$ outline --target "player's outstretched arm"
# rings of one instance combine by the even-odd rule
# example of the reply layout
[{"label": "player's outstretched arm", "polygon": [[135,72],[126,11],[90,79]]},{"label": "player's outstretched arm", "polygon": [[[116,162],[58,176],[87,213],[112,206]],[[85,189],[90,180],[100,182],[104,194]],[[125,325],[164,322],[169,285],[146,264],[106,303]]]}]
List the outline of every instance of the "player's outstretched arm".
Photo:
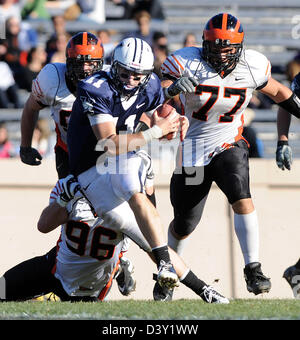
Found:
[{"label": "player's outstretched arm", "polygon": [[57,182],[50,195],[50,203],[43,211],[39,219],[37,227],[40,232],[45,233],[50,232],[55,229],[62,224],[66,223],[68,219],[68,215],[67,205],[74,197],[78,195],[78,199],[81,196],[80,191],[80,184],[78,183],[73,175],[70,175],[62,179]]},{"label": "player's outstretched arm", "polygon": [[53,202],[43,210],[38,222],[37,227],[40,232],[44,233],[48,233],[52,231],[58,227],[59,226],[67,222],[68,218],[68,213],[67,209],[61,206],[57,203]]},{"label": "player's outstretched arm", "polygon": [[268,96],[278,104],[282,108],[291,114],[300,119],[300,98],[298,98],[296,94],[292,92],[289,88],[275,80],[274,78],[270,77],[266,86],[259,90],[261,92]]},{"label": "player's outstretched arm", "polygon": [[21,120],[21,138],[20,153],[20,157],[23,163],[30,165],[40,165],[41,163],[42,157],[39,152],[35,149],[31,147],[33,134],[34,129],[39,116],[39,112],[43,107],[36,100],[32,94],[31,94],[25,104],[22,115]]},{"label": "player's outstretched arm", "polygon": [[287,169],[290,170],[292,162],[292,150],[288,143],[288,136],[291,119],[291,115],[287,111],[280,107],[277,114],[277,129],[278,137],[276,153],[276,162],[278,167],[283,170]]}]

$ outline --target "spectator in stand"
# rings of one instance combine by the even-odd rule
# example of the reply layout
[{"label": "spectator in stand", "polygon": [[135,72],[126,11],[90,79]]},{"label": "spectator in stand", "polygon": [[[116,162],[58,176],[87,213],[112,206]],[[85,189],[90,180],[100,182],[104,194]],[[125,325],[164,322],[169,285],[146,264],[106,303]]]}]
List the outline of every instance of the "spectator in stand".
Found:
[{"label": "spectator in stand", "polygon": [[113,1],[115,5],[122,6],[124,7],[124,13],[122,18],[120,19],[133,19],[137,11],[146,10],[150,15],[153,19],[158,19],[162,20],[166,19],[164,14],[163,9],[159,0],[111,0]]},{"label": "spectator in stand", "polygon": [[264,150],[262,139],[258,138],[257,133],[255,129],[252,125],[252,122],[255,117],[255,111],[249,108],[246,108],[244,112],[244,127],[242,135],[248,141],[249,145],[249,157],[252,158],[263,158],[264,156]]},{"label": "spectator in stand", "polygon": [[32,47],[36,47],[38,43],[39,39],[38,32],[31,26],[29,22],[27,22],[21,21],[20,23],[19,21],[20,29],[18,36],[19,46],[19,47],[21,51],[29,51]]},{"label": "spectator in stand", "polygon": [[183,47],[185,47],[198,46],[196,37],[194,33],[187,33],[184,39],[183,43]]},{"label": "spectator in stand", "polygon": [[36,47],[34,47],[28,52],[27,59],[27,64],[23,69],[23,76],[22,83],[20,87],[23,89],[28,90],[26,91],[31,92],[32,80],[35,79],[38,74],[44,65],[45,65],[47,57],[44,47],[40,46]]},{"label": "spectator in stand", "polygon": [[11,142],[9,141],[8,132],[6,127],[4,123],[0,123],[0,159],[13,157],[15,155],[13,150],[13,146]]},{"label": "spectator in stand", "polygon": [[43,158],[47,157],[47,155],[49,151],[49,140],[51,133],[48,120],[44,118],[39,118],[33,133],[32,143],[32,147],[34,147],[43,157]]},{"label": "spectator in stand", "polygon": [[56,45],[57,37],[61,34],[67,34],[66,27],[66,21],[63,15],[56,15],[51,17],[51,20],[53,28],[53,32],[50,37],[46,43],[47,60],[47,64],[49,62],[54,52],[56,52]]},{"label": "spectator in stand", "polygon": [[66,55],[65,53],[67,44],[70,38],[70,36],[65,34],[59,34],[56,38],[56,49],[53,53],[51,57],[49,62],[52,63],[58,62],[61,63],[65,63],[66,61]]},{"label": "spectator in stand", "polygon": [[106,18],[105,13],[105,0],[77,0],[76,2],[80,8],[81,12],[77,20],[82,21],[93,22],[98,24],[102,24],[104,23]]},{"label": "spectator in stand", "polygon": [[21,11],[21,14],[22,20],[35,19],[50,19],[50,16],[46,6],[47,0],[27,0],[24,5]]},{"label": "spectator in stand", "polygon": [[151,46],[152,46],[153,37],[153,33],[151,30],[151,17],[149,13],[149,12],[142,10],[138,11],[134,17],[138,27],[138,29],[132,32],[127,33],[123,38],[123,39],[131,37],[139,38],[145,41]]},{"label": "spectator in stand", "polygon": [[271,109],[272,105],[273,105],[273,101],[269,99],[269,97],[258,91],[254,91],[251,99],[249,103],[248,107],[254,109]]},{"label": "spectator in stand", "polygon": [[99,30],[96,34],[102,43],[104,50],[104,64],[110,64],[111,62],[112,54],[114,49],[117,44],[118,43],[115,43],[111,42],[111,33],[110,31],[106,29],[101,29],[103,30]]},{"label": "spectator in stand", "polygon": [[160,69],[161,64],[165,61],[166,57],[169,55],[168,40],[166,34],[160,31],[155,31],[153,34],[152,47],[154,55],[155,60],[154,61],[154,71],[158,76],[161,80],[162,79],[162,75]]},{"label": "spectator in stand", "polygon": [[289,62],[288,63],[286,67],[286,72],[287,80],[291,83],[294,79],[296,75],[300,72],[300,53],[299,53]]},{"label": "spectator in stand", "polygon": [[19,19],[21,19],[21,10],[20,5],[18,2],[17,4],[15,0],[0,0],[0,15],[1,19],[6,21],[8,18],[12,17],[16,17]]},{"label": "spectator in stand", "polygon": [[19,21],[17,17],[11,17],[6,20],[5,26],[6,24],[6,39],[1,40],[1,44],[3,44],[7,49],[5,54],[4,59],[7,63],[11,69],[17,82],[18,82],[18,78],[21,68],[20,59],[21,61],[21,50],[19,46],[19,40],[18,38],[20,30],[20,26]]},{"label": "spectator in stand", "polygon": [[18,87],[15,82],[12,71],[11,70],[6,62],[2,61],[0,61],[0,108],[21,108],[21,104],[18,91]]}]

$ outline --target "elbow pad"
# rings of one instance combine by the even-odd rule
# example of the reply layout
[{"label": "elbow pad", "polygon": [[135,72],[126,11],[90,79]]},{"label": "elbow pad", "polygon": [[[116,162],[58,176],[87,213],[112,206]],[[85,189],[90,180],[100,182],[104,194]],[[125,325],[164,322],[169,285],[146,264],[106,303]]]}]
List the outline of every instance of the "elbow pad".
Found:
[{"label": "elbow pad", "polygon": [[300,100],[294,92],[288,99],[282,102],[278,103],[277,104],[281,107],[287,111],[291,114],[298,118],[300,118]]}]

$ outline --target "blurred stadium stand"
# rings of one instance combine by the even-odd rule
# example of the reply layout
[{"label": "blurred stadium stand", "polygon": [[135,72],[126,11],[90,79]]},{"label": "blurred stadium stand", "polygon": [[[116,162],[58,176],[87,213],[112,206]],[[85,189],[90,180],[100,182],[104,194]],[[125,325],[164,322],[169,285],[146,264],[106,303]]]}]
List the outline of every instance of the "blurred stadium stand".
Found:
[{"label": "blurred stadium stand", "polygon": [[[256,0],[249,1],[239,0],[232,1],[226,0],[161,0],[166,20],[153,19],[151,23],[151,29],[162,31],[167,34],[170,51],[180,48],[187,33],[192,32],[196,35],[198,43],[202,42],[202,32],[205,24],[209,18],[218,13],[226,11],[238,17],[242,22],[245,33],[245,46],[261,52],[268,57],[272,64],[272,71],[273,77],[289,86],[285,73],[286,64],[293,59],[300,49],[300,0],[266,0],[262,1]],[[66,22],[66,28],[69,33],[73,33],[84,30],[90,30],[109,29],[113,34],[111,38],[113,42],[119,41],[125,32],[136,30],[136,23],[132,20],[122,20],[122,7],[114,5],[112,1],[106,0],[106,21],[103,25],[77,21],[70,21]],[[255,109],[255,115],[252,125],[256,130],[259,138],[263,141],[265,158],[274,158],[276,147],[276,116],[277,108],[275,104],[270,110]],[[22,111],[18,109],[2,110],[0,112],[0,120],[10,122],[8,126],[12,140],[18,143],[20,136],[20,128],[19,124]],[[52,22],[45,20],[30,20],[30,24],[38,31],[41,42],[46,42],[52,32]],[[290,133],[290,138],[294,153],[294,157],[300,157],[300,121],[293,118]],[[44,110],[40,113],[45,117],[49,116],[49,111]],[[22,97],[25,101],[28,95],[22,91]]]}]

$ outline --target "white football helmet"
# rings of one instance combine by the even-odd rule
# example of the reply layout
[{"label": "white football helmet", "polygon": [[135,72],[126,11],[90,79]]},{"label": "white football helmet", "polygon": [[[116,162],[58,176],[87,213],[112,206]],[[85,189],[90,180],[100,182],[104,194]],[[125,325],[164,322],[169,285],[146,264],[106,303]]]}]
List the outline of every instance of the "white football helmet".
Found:
[{"label": "white football helmet", "polygon": [[[112,59],[111,73],[111,77],[117,90],[122,94],[128,95],[133,94],[139,89],[144,88],[148,82],[151,76],[154,66],[154,56],[151,48],[148,43],[141,39],[131,37],[123,40],[117,45],[114,51]],[[120,71],[122,68],[141,75],[145,75],[141,80],[138,86],[133,90],[129,91],[124,83],[120,78]]]}]

